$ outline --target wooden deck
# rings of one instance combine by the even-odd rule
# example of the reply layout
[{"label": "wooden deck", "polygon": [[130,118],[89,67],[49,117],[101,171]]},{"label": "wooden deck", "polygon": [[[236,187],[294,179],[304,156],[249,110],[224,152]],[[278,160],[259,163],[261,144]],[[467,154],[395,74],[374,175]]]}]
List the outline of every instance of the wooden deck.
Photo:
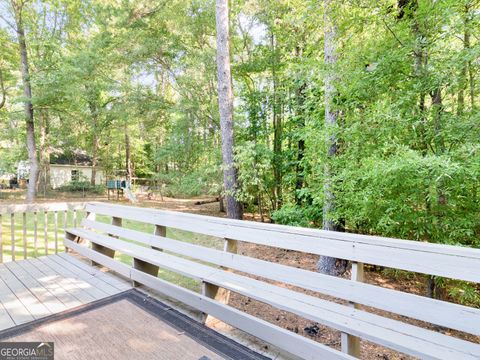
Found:
[{"label": "wooden deck", "polygon": [[85,263],[71,255],[64,253],[0,264],[0,330],[4,330],[12,327],[78,307],[122,292],[131,288],[130,282],[110,273],[102,271]]},{"label": "wooden deck", "polygon": [[[152,209],[99,203],[87,203],[82,210],[66,204],[10,207],[0,211],[0,215],[10,215],[10,242],[3,243],[0,231],[0,251],[6,250],[5,263],[0,265],[0,334],[7,338],[28,328],[57,321],[59,317],[72,316],[131,293],[140,294],[136,305],[147,306],[151,297],[167,298],[195,311],[209,325],[209,318],[213,318],[269,344],[269,352],[275,349],[274,357],[282,353],[306,359],[359,359],[361,341],[368,341],[417,358],[446,360],[455,359],[480,360],[480,309],[468,306],[434,299],[363,282],[363,263],[458,280],[479,283],[480,250],[476,249],[347,233],[342,233],[203,216]],[[341,351],[242,311],[228,303],[228,292],[236,293],[341,332]],[[230,253],[238,241],[292,251],[346,259],[352,263],[351,279],[338,278],[241,254]],[[169,228],[225,239],[223,251],[168,237]],[[159,269],[170,271],[202,283],[202,293],[196,292],[158,277]],[[45,212],[45,229],[43,239],[38,239],[35,213]],[[189,318],[179,332],[192,328],[204,331],[208,328]],[[58,233],[56,214],[63,210],[65,236]],[[47,217],[53,211],[54,236],[48,236]],[[159,313],[173,315],[173,306],[155,305]],[[33,238],[28,231],[28,211],[33,212]],[[104,272],[90,265],[84,258],[99,264],[115,273]],[[344,301],[342,303],[316,296],[317,292]],[[133,258],[130,264],[119,261],[120,254]],[[22,227],[14,220],[17,213],[22,214]],[[140,230],[129,222],[149,225]],[[298,291],[285,285],[301,288],[310,292]],[[405,318],[418,320],[425,323],[415,324]],[[141,289],[132,289],[131,283],[141,285]],[[124,316],[131,317],[134,311],[125,311]],[[202,334],[198,339],[218,336]],[[151,331],[156,332],[155,322],[151,322]],[[137,332],[129,330],[125,328],[133,338]],[[64,247],[73,252],[61,253]],[[108,354],[103,346],[98,350]],[[158,321],[169,321],[159,316]],[[63,244],[57,242],[64,237]]]}]

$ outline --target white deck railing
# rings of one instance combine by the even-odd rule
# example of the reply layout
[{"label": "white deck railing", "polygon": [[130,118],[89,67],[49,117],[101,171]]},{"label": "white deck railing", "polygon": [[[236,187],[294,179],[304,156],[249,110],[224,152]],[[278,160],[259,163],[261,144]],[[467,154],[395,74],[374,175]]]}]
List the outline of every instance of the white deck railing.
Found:
[{"label": "white deck railing", "polygon": [[60,202],[58,203],[28,204],[10,204],[0,205],[0,263],[21,259],[25,259],[59,252],[63,250],[63,238],[64,230],[70,226],[76,226],[80,223],[82,211],[85,206],[85,202]]},{"label": "white deck railing", "polygon": [[[351,359],[360,357],[360,338],[421,359],[480,359],[480,344],[470,336],[480,336],[480,309],[438,300],[363,282],[363,263],[472,282],[480,283],[480,249],[450,246],[395,239],[260,223],[135,207],[97,203],[85,205],[86,216],[79,227],[67,229],[65,240],[66,247],[132,280],[135,285],[141,284],[208,314],[301,358],[310,359]],[[233,292],[340,331],[343,353],[252,316],[228,305],[228,295],[224,290]],[[338,278],[239,254],[227,253],[236,246],[236,241],[312,254],[338,257],[352,262],[352,279]],[[167,236],[167,228],[186,231],[225,239],[224,251],[177,240]],[[159,268],[202,282],[202,293],[200,294],[158,278]],[[128,228],[127,220],[155,227],[154,234]],[[121,262],[114,255],[121,254],[132,259],[131,263]],[[439,326],[453,331],[433,331]],[[463,339],[460,333],[471,334]],[[110,224],[105,222],[105,216],[110,218]],[[431,326],[422,327],[425,322]]]}]

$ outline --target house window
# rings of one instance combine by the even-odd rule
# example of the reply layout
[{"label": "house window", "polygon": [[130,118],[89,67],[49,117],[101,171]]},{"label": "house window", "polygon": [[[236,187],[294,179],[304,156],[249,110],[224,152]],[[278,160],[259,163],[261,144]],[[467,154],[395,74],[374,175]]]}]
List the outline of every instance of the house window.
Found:
[{"label": "house window", "polygon": [[79,171],[77,170],[71,170],[71,181],[78,181],[79,179]]}]

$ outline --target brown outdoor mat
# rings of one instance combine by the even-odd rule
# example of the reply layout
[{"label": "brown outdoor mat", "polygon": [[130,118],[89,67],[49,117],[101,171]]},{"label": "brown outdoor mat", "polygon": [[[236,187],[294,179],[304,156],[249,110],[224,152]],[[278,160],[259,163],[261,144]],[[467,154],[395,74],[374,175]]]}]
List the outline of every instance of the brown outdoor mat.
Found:
[{"label": "brown outdoor mat", "polygon": [[193,320],[160,302],[136,290],[130,290],[121,294],[93,303],[72,311],[52,316],[6,330],[0,333],[0,341],[31,341],[54,342],[55,350],[55,359],[139,359],[143,360],[152,359],[166,360],[183,359],[189,360],[246,359],[268,359],[254,352]]}]

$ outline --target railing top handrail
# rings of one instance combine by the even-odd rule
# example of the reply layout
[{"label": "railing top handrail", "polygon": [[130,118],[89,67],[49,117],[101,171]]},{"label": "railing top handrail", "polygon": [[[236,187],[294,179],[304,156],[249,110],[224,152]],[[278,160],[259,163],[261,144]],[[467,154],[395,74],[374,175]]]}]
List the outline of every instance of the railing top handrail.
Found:
[{"label": "railing top handrail", "polygon": [[86,211],[94,213],[157,225],[223,238],[242,241],[312,254],[321,255],[369,264],[462,280],[480,283],[480,249],[469,248],[396,239],[295,227],[229,219],[175,212],[103,203],[86,204]]},{"label": "railing top handrail", "polygon": [[[202,222],[208,224],[218,224],[239,229],[249,229],[275,233],[275,232],[322,239],[329,239],[359,244],[378,245],[401,249],[432,253],[444,253],[449,255],[472,258],[480,260],[480,249],[453,245],[441,244],[410,240],[343,232],[329,231],[319,229],[298,227],[292,226],[233,219],[203,215],[157,209],[96,202],[87,202],[86,207],[87,211],[107,215],[111,215],[111,210],[116,208],[122,213],[121,216],[116,216],[136,221],[172,227],[188,231],[188,223],[182,223],[182,220],[197,222]],[[206,227],[205,232],[192,230],[192,232],[205,233],[212,231]],[[139,217],[147,213],[152,216],[146,217]]]},{"label": "railing top handrail", "polygon": [[42,203],[20,204],[0,204],[0,215],[20,213],[49,212],[61,211],[74,210],[81,210],[85,208],[86,202],[55,202],[51,203]]}]

